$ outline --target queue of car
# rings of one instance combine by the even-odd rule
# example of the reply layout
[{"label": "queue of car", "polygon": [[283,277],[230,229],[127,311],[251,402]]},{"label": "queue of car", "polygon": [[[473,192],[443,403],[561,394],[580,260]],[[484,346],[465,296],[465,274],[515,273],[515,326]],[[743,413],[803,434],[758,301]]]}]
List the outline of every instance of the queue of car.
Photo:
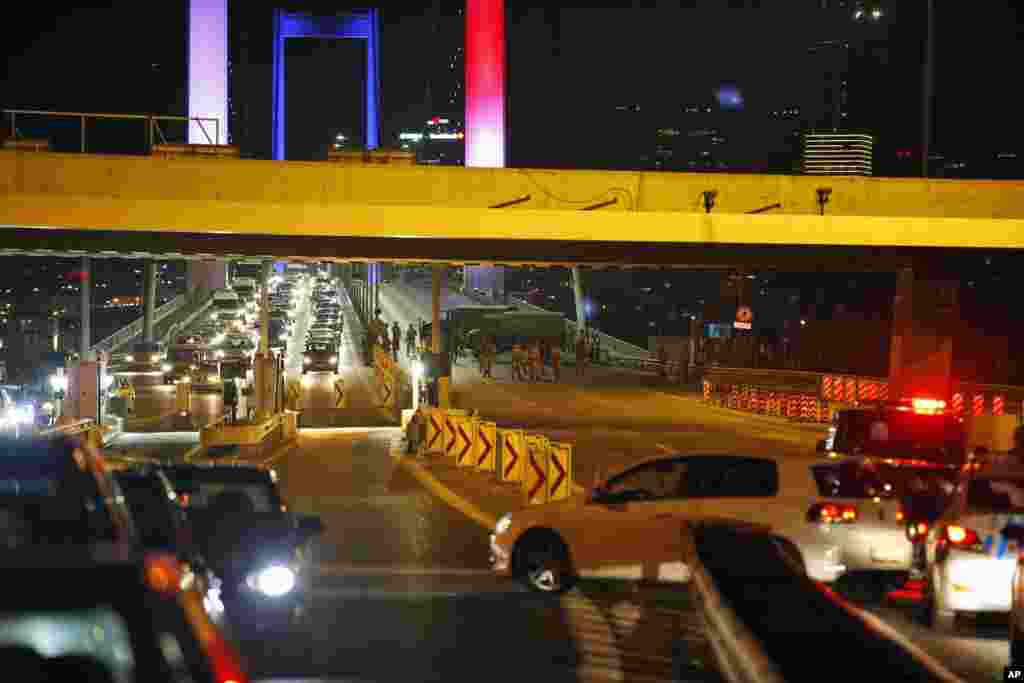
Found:
[{"label": "queue of car", "polygon": [[317,372],[338,373],[340,368],[339,362],[343,332],[343,320],[337,290],[337,282],[321,273],[312,287],[312,301],[311,324],[307,331],[303,360],[302,374]]},{"label": "queue of car", "polygon": [[776,537],[779,549],[816,580],[831,584],[843,577],[868,573],[899,586],[909,579],[920,579],[924,586],[921,610],[924,620],[939,631],[953,631],[958,616],[978,612],[1010,613],[1011,661],[1024,662],[1024,552],[1024,466],[981,465],[968,459],[963,421],[950,414],[940,400],[905,400],[839,411],[825,441],[818,444],[823,460],[781,469],[776,459],[717,454],[669,454],[636,464],[601,481],[585,496],[519,510],[500,518],[490,539],[492,568],[498,573],[515,577],[537,592],[562,592],[584,576],[614,576],[657,581],[685,581],[689,574],[682,564],[678,521],[721,518],[761,525]]},{"label": "queue of car", "polygon": [[221,629],[240,623],[274,627],[293,623],[305,601],[301,583],[304,544],[324,529],[318,517],[292,515],[278,493],[275,471],[261,466],[215,464],[112,466],[96,449],[70,436],[46,439],[0,441],[0,603],[0,652],[13,680],[209,681],[219,683],[248,681],[238,656]]}]

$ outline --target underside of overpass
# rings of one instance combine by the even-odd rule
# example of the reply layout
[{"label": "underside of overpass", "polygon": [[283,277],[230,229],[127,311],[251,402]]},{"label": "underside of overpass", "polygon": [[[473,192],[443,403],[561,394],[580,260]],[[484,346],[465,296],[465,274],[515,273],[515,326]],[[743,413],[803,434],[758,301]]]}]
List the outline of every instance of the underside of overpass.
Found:
[{"label": "underside of overpass", "polygon": [[[454,264],[619,267],[747,268],[795,271],[892,271],[905,268],[942,275],[957,254],[1024,248],[1024,183],[1019,182],[503,169],[368,166],[227,159],[175,159],[5,151],[0,156],[0,253],[187,259],[220,259],[246,256],[336,261],[444,262]],[[827,204],[820,205],[818,189],[829,189]]]}]

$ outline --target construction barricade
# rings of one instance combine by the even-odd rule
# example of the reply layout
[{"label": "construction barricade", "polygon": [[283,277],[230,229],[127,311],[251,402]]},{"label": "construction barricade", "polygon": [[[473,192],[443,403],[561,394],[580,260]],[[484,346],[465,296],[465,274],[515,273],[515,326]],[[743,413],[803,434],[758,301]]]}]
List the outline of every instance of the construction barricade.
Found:
[{"label": "construction barricade", "polygon": [[525,436],[526,456],[523,471],[522,482],[527,504],[532,505],[540,504],[547,502],[548,486],[548,466],[549,462],[548,451],[548,440],[545,436],[537,434],[528,434]]},{"label": "construction barricade", "polygon": [[548,494],[548,501],[555,501],[567,499],[571,495],[572,465],[572,445],[564,442],[549,442],[549,470],[548,477],[549,481]]},{"label": "construction barricade", "polygon": [[984,414],[985,399],[984,394],[979,393],[973,396],[972,408],[973,408],[972,412],[974,416],[979,416]]},{"label": "construction barricade", "polygon": [[511,482],[521,482],[523,474],[523,467],[526,454],[525,433],[520,429],[500,429],[498,435],[498,441],[500,445],[498,470],[502,481]]},{"label": "construction barricade", "polygon": [[498,445],[496,423],[487,421],[479,420],[476,423],[476,433],[475,448],[473,452],[474,467],[480,471],[495,472],[496,468]]},{"label": "construction barricade", "polygon": [[444,409],[434,409],[426,410],[426,432],[424,442],[424,453],[438,455],[443,455],[445,447],[445,419],[446,417]]},{"label": "construction barricade", "polygon": [[477,432],[477,419],[468,417],[449,417],[454,424],[455,430],[455,460],[457,465],[461,467],[475,467],[474,455]]}]

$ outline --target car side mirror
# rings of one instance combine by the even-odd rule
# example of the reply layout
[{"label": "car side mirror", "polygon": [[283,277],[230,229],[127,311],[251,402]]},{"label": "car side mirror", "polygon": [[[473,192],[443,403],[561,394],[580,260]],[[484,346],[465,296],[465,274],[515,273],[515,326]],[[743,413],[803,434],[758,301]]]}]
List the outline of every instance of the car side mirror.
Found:
[{"label": "car side mirror", "polygon": [[1015,541],[1019,543],[1024,543],[1024,526],[1014,525],[1008,525],[1001,532],[1003,536],[1009,540]]},{"label": "car side mirror", "polygon": [[826,440],[819,440],[816,444],[816,452],[823,453],[828,451],[827,444]]},{"label": "car side mirror", "polygon": [[325,526],[320,516],[316,515],[300,515],[297,519],[297,524],[300,534],[306,539],[322,534],[325,530]]}]

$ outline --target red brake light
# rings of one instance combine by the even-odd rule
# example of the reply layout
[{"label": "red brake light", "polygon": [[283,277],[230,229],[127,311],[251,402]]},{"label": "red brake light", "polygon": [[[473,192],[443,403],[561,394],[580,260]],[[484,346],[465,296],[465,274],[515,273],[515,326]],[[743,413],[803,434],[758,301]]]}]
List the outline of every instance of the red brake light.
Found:
[{"label": "red brake light", "polygon": [[857,508],[851,505],[841,505],[830,503],[817,503],[808,510],[807,521],[813,523],[827,523],[831,524],[844,523],[851,523],[856,521],[858,517],[858,513]]},{"label": "red brake light", "polygon": [[968,549],[982,546],[981,542],[976,532],[971,529],[957,525],[948,525],[944,531],[944,538],[952,545],[959,548]]},{"label": "red brake light", "polygon": [[929,526],[926,522],[909,523],[906,530],[908,539],[913,543],[917,543],[922,542],[927,535]]},{"label": "red brake light", "polygon": [[183,574],[177,559],[170,555],[157,554],[146,557],[145,562],[145,579],[148,586],[156,592],[166,597],[174,597],[180,592],[183,579]]},{"label": "red brake light", "polygon": [[911,402],[915,413],[922,414],[938,414],[943,412],[946,407],[946,402],[942,400],[923,398],[913,398]]}]

